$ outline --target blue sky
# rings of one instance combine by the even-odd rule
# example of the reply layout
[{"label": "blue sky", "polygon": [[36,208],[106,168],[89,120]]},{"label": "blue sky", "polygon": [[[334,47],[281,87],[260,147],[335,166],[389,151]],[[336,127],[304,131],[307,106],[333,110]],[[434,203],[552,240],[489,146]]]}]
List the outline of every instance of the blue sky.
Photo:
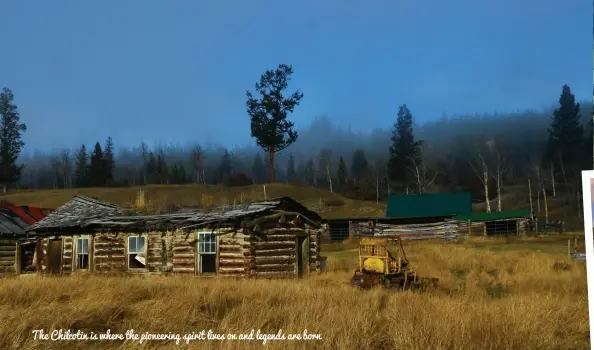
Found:
[{"label": "blue sky", "polygon": [[252,89],[262,72],[283,63],[293,64],[295,73],[289,89],[300,88],[306,96],[292,118],[298,127],[307,126],[313,117],[325,114],[338,124],[364,131],[393,124],[399,104],[407,103],[418,121],[438,118],[444,113],[503,112],[551,106],[559,96],[562,84],[569,84],[579,100],[592,98],[592,3],[588,1],[528,0],[373,1],[367,2],[347,0],[253,1],[62,1],[48,1],[9,1],[2,4],[2,47],[0,55],[0,85],[12,88],[23,120],[27,123],[26,150],[71,147],[112,136],[118,146],[137,145],[141,140],[184,144],[189,141],[222,143],[226,145],[250,143],[249,120],[245,110],[245,89]]}]

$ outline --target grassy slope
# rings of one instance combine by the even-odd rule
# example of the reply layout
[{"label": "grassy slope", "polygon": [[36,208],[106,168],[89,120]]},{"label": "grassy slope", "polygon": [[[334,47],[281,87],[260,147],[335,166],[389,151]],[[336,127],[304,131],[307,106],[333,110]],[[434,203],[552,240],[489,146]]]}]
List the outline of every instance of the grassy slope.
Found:
[{"label": "grassy slope", "polygon": [[[440,278],[442,288],[426,293],[380,291],[358,291],[347,286],[356,262],[356,252],[350,243],[323,247],[328,256],[328,272],[299,281],[243,281],[173,277],[129,278],[89,276],[63,279],[51,278],[19,278],[3,280],[0,287],[0,349],[15,346],[22,348],[56,349],[74,345],[108,349],[121,342],[70,343],[32,340],[31,329],[78,329],[97,332],[110,331],[121,333],[133,328],[137,333],[186,333],[212,330],[217,333],[240,333],[258,329],[266,333],[301,333],[305,329],[322,335],[322,341],[268,341],[270,349],[492,349],[589,349],[586,272],[584,262],[567,262],[562,254],[517,250],[493,251],[473,248],[472,244],[486,243],[479,241],[468,244],[445,244],[425,242],[407,242],[405,247],[408,258],[422,275]],[[262,348],[262,341],[196,341],[191,342],[191,348]],[[148,344],[128,343],[125,348],[180,348],[174,344],[153,341]],[[556,264],[566,269],[554,269]]]},{"label": "grassy slope", "polygon": [[[232,187],[197,185],[152,185],[144,187],[146,196],[155,208],[165,208],[171,205],[200,205],[204,206],[217,205],[224,205],[243,202],[250,200],[260,200],[264,199],[263,185],[255,185],[243,187]],[[302,186],[295,186],[283,184],[267,184],[266,189],[267,198],[286,196],[293,198],[319,213],[326,218],[380,216],[385,215],[385,204],[377,204],[373,202],[352,200],[325,190]],[[97,197],[102,200],[129,207],[134,201],[140,187],[123,187],[121,188],[96,188],[34,191],[18,191],[6,194],[0,197],[2,199],[18,205],[38,206],[55,208],[65,203],[77,194]]]}]

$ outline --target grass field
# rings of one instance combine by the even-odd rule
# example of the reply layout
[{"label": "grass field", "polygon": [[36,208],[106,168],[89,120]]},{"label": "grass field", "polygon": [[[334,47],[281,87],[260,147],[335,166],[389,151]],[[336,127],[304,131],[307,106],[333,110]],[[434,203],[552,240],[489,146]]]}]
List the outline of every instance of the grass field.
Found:
[{"label": "grass field", "polygon": [[[582,233],[575,235],[497,239],[474,238],[463,243],[444,243],[440,241],[405,242],[406,255],[421,276],[440,278],[440,287],[429,292],[359,291],[348,286],[357,258],[357,241],[322,246],[321,253],[329,258],[327,271],[319,275],[291,281],[259,281],[171,277],[114,277],[98,276],[7,278],[0,281],[0,348],[53,349],[86,348],[193,348],[254,349],[263,347],[263,339],[243,340],[192,340],[186,345],[182,335],[210,331],[219,334],[239,334],[259,331],[264,334],[299,333],[319,334],[322,339],[298,340],[267,340],[266,348],[276,349],[589,349],[587,287],[585,262],[567,260],[567,240],[577,237],[583,242]],[[150,186],[146,191],[149,204],[156,210],[164,210],[173,204],[208,207],[264,198],[262,186],[230,189],[215,186]],[[382,204],[350,200],[322,190],[276,184],[267,187],[267,197],[291,196],[326,217],[383,215],[385,208]],[[9,193],[1,198],[7,201],[34,206],[57,207],[77,194],[88,195],[125,206],[133,206],[139,188],[114,188]],[[122,334],[132,328],[139,336],[146,332],[181,334],[180,342],[156,340],[141,343],[137,340],[71,341],[35,340],[31,332],[36,329],[47,331],[59,329],[99,333],[109,331]]]},{"label": "grass field", "polygon": [[[557,248],[558,252],[535,252],[536,243],[476,240],[464,244],[420,242],[405,243],[406,254],[422,275],[440,278],[440,288],[429,292],[358,291],[347,286],[356,262],[355,242],[325,246],[321,249],[328,258],[328,272],[298,281],[255,281],[168,277],[107,277],[87,276],[67,278],[23,278],[5,279],[0,284],[0,348],[24,348],[51,349],[79,347],[108,348],[121,345],[125,348],[262,348],[263,340],[193,340],[188,344],[153,340],[142,344],[137,341],[35,341],[31,332],[35,329],[68,329],[97,332],[123,333],[132,328],[137,333],[187,333],[211,330],[217,334],[246,333],[253,329],[267,334],[308,332],[321,335],[322,340],[267,340],[267,348],[375,349],[589,349],[587,291],[585,262],[569,262],[564,255],[562,241],[542,243]],[[488,248],[503,247],[496,252]]]}]

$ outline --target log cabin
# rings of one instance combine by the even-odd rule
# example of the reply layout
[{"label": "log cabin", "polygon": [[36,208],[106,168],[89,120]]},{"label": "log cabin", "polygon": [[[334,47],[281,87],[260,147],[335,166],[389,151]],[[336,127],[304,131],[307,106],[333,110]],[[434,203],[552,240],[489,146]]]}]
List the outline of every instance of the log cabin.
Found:
[{"label": "log cabin", "polygon": [[42,274],[68,275],[80,273],[169,274],[175,275],[249,277],[293,278],[320,271],[320,236],[323,229],[321,217],[294,200],[286,197],[207,210],[187,209],[168,214],[125,213],[123,209],[115,205],[84,196],[77,196],[26,230],[30,235],[27,242],[35,241],[36,247],[36,272]]},{"label": "log cabin", "polygon": [[34,272],[34,246],[28,245],[22,245],[18,242],[27,236],[26,229],[31,225],[44,218],[53,209],[22,206],[18,206],[7,204],[0,204],[0,276],[8,274],[15,274],[22,269],[24,273],[30,272]]}]

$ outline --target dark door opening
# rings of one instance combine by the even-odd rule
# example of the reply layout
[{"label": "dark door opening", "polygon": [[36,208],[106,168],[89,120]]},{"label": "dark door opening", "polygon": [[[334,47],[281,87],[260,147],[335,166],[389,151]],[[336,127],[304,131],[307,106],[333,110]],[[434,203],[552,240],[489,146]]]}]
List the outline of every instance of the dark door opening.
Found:
[{"label": "dark door opening", "polygon": [[309,262],[309,257],[307,243],[308,242],[306,237],[297,237],[297,268],[298,266],[297,272],[299,277],[303,276],[307,271],[307,266]]},{"label": "dark door opening", "polygon": [[35,273],[36,271],[36,265],[34,260],[35,254],[36,243],[25,243],[20,246],[20,274]]},{"label": "dark door opening", "polygon": [[48,273],[53,274],[61,274],[62,252],[62,240],[60,239],[49,240],[47,255]]}]

